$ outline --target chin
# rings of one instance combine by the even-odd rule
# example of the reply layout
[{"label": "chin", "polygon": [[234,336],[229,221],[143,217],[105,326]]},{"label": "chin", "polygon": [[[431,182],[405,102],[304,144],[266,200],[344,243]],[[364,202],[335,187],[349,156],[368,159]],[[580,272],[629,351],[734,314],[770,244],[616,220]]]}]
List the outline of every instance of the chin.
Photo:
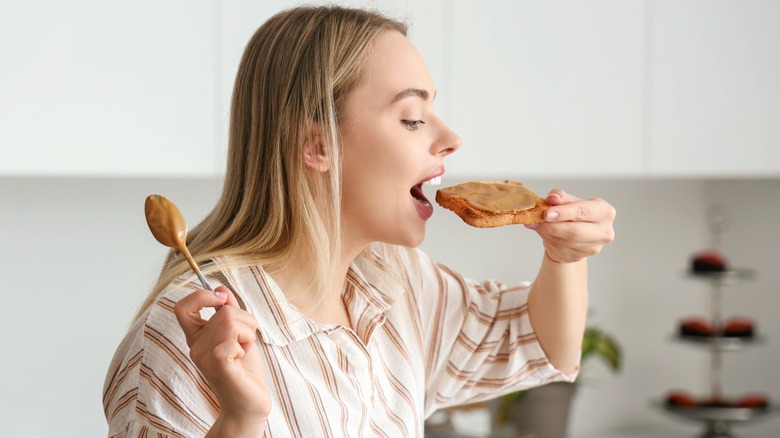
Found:
[{"label": "chin", "polygon": [[389,244],[402,246],[412,248],[419,246],[423,242],[425,235],[425,229],[423,226],[421,229],[409,230],[408,229],[393,235],[387,235],[382,238],[378,239],[378,241]]},{"label": "chin", "polygon": [[412,241],[402,244],[403,246],[411,248],[415,248],[422,244],[423,240],[424,240],[424,236],[420,238],[412,240]]},{"label": "chin", "polygon": [[407,247],[414,248],[420,245],[424,241],[425,235],[425,227],[423,226],[419,231],[417,230],[413,233],[408,234],[396,244]]}]

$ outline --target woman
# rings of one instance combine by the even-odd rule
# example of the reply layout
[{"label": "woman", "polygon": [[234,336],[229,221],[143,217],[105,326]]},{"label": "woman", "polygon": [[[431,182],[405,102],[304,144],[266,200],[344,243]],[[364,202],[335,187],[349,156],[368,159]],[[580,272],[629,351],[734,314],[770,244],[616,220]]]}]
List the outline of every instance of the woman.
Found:
[{"label": "woman", "polygon": [[268,20],[250,40],[240,64],[232,103],[229,159],[223,194],[212,212],[190,234],[188,245],[216,287],[216,294],[199,288],[181,255],[171,251],[159,280],[117,352],[106,379],[104,403],[111,436],[133,436],[159,433],[174,436],[422,436],[424,419],[439,408],[481,400],[556,380],[572,380],[576,374],[587,305],[586,260],[612,239],[613,207],[601,200],[580,200],[557,189],[546,198],[551,207],[543,224],[529,226],[541,235],[546,254],[534,285],[514,288],[467,280],[413,248],[421,243],[432,208],[418,186],[444,173],[443,158],[460,147],[460,139],[434,114],[432,103],[436,90],[422,58],[405,36],[405,25],[373,13],[336,7],[304,7],[285,11]]}]

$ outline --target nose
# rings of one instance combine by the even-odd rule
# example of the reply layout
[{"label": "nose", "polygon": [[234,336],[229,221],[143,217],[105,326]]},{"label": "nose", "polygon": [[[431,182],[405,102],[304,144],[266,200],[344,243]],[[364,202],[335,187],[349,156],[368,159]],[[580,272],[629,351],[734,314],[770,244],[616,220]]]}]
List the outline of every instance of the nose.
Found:
[{"label": "nose", "polygon": [[443,121],[439,120],[439,126],[440,124],[438,135],[433,146],[434,148],[433,153],[442,157],[446,156],[454,152],[460,148],[462,141],[460,137],[446,125]]}]

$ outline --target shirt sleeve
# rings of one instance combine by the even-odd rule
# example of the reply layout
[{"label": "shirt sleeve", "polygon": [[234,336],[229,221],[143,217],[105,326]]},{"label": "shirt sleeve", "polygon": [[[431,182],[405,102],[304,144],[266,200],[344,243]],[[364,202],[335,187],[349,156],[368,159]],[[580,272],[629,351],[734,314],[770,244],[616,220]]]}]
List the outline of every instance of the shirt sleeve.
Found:
[{"label": "shirt sleeve", "polygon": [[529,320],[527,301],[531,283],[509,288],[496,281],[477,282],[463,277],[445,266],[436,263],[424,253],[419,253],[420,283],[419,299],[421,316],[424,326],[426,357],[426,389],[425,412],[426,417],[441,408],[491,399],[509,393],[557,381],[573,382],[578,372],[566,374],[556,369],[550,364],[539,343]]},{"label": "shirt sleeve", "polygon": [[174,303],[195,289],[180,287],[172,292],[163,294],[142,317],[135,322],[118,348],[108,372],[104,386],[103,405],[109,428],[108,437],[138,437],[153,436],[176,437],[203,437],[217,418],[219,407],[217,400],[211,389],[190,358],[186,340],[173,312]]}]

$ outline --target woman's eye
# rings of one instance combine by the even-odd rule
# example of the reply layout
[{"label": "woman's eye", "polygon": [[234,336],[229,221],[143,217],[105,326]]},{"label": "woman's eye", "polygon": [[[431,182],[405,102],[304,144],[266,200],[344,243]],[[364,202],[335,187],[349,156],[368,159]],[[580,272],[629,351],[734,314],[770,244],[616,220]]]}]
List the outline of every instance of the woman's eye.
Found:
[{"label": "woman's eye", "polygon": [[401,120],[402,124],[408,129],[413,131],[418,129],[421,125],[426,123],[422,120]]}]

